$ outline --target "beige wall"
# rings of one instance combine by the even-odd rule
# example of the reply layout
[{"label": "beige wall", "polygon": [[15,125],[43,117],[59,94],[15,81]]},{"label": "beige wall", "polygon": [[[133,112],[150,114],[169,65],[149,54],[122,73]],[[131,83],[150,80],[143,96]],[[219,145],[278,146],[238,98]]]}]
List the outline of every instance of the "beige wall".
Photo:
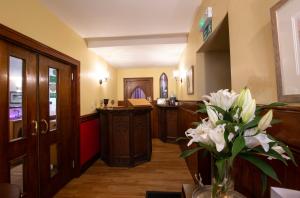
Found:
[{"label": "beige wall", "polygon": [[117,86],[118,100],[124,100],[124,86],[123,79],[125,78],[146,77],[153,77],[153,89],[154,99],[157,99],[159,96],[159,80],[160,76],[164,71],[168,77],[168,83],[169,89],[168,96],[170,96],[173,92],[176,96],[176,82],[174,78],[173,77],[173,70],[177,69],[175,68],[177,67],[148,67],[146,68],[121,68],[117,70]]},{"label": "beige wall", "polygon": [[[74,58],[81,62],[81,115],[87,114],[94,111],[96,103],[99,103],[100,97],[116,98],[117,94],[116,89],[116,72],[114,68],[109,67],[106,63],[93,53],[87,49],[86,44],[82,38],[74,32],[51,13],[41,4],[39,0],[28,0],[24,1],[16,0],[0,0],[0,23],[9,27],[38,41],[49,46]],[[101,72],[106,69],[109,70],[110,76],[110,80],[105,85],[101,86],[99,85],[98,80],[97,73]]]},{"label": "beige wall", "polygon": [[203,55],[196,53],[203,43],[201,34],[198,29],[198,22],[207,7],[212,5],[214,14],[213,19],[213,30],[219,24],[228,12],[229,18],[230,42],[231,64],[231,78],[232,88],[237,91],[246,86],[250,87],[258,103],[268,103],[277,99],[275,68],[270,18],[270,9],[278,0],[221,0],[204,0],[196,16],[189,35],[187,48],[183,54],[178,68],[186,68],[190,65],[195,65],[195,82],[197,82],[195,88],[195,95],[191,96],[186,94],[184,85],[178,86],[177,90],[179,99],[186,100],[199,100],[203,94],[205,94],[203,59]]},{"label": "beige wall", "polygon": [[258,103],[269,103],[277,100],[277,95],[274,50],[272,40],[270,9],[278,0],[242,0],[244,1],[236,0],[231,0],[229,8],[229,19],[230,39],[232,83],[233,89],[238,90],[245,86],[249,87],[257,100]]},{"label": "beige wall", "polygon": [[198,28],[199,19],[200,19],[208,6],[212,6],[214,14],[213,21],[213,31],[217,25],[214,25],[220,23],[226,14],[228,9],[228,4],[229,0],[204,0],[196,14],[194,22],[189,33],[188,42],[185,50],[180,60],[179,69],[183,70],[187,70],[192,65],[194,65],[195,73],[195,78],[194,95],[188,95],[186,91],[186,83],[185,81],[177,87],[178,98],[182,100],[200,100],[205,92],[205,88],[204,81],[205,77],[204,70],[204,58],[203,54],[197,54],[197,52],[203,43],[202,36]]}]

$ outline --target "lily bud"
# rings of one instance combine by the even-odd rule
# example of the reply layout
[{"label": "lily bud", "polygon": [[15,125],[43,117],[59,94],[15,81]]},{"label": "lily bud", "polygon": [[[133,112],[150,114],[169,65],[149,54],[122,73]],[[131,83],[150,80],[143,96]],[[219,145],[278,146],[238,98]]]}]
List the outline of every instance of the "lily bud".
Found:
[{"label": "lily bud", "polygon": [[207,106],[207,112],[209,119],[213,124],[214,126],[219,119],[218,118],[218,117],[217,113],[209,106]]},{"label": "lily bud", "polygon": [[256,103],[255,99],[252,100],[244,104],[241,114],[242,119],[244,123],[249,123],[247,122],[251,121],[254,116],[254,115],[256,108]]},{"label": "lily bud", "polygon": [[270,125],[273,117],[273,113],[272,110],[269,110],[261,119],[258,124],[258,129],[261,131],[263,131],[267,129]]},{"label": "lily bud", "polygon": [[248,103],[252,101],[252,96],[249,88],[246,88],[245,90],[245,94],[243,104],[242,108],[243,107],[248,104]]},{"label": "lily bud", "polygon": [[236,107],[237,106],[241,108],[243,107],[251,101],[252,99],[251,93],[249,88],[244,88],[240,93],[236,103]]},{"label": "lily bud", "polygon": [[238,97],[236,102],[236,106],[241,107],[243,106],[245,95],[246,89],[245,88],[243,89],[242,90],[239,95],[239,97]]}]

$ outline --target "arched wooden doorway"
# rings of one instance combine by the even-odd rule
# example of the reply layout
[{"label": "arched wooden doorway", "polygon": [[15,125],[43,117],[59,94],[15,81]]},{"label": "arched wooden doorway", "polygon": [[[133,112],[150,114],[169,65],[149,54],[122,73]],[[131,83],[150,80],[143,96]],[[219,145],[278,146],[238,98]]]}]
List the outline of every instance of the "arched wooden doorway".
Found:
[{"label": "arched wooden doorway", "polygon": [[126,101],[127,99],[134,98],[147,98],[151,97],[152,101],[153,99],[153,78],[148,77],[146,78],[124,78],[124,100]]}]

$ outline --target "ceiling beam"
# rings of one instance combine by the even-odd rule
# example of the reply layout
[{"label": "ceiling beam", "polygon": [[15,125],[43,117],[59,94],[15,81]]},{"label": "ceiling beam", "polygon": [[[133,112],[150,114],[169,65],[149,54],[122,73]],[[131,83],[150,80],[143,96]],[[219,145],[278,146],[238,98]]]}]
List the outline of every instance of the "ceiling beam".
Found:
[{"label": "ceiling beam", "polygon": [[101,37],[89,38],[85,38],[88,48],[110,47],[117,46],[130,46],[141,45],[162,44],[175,44],[186,43],[187,41],[188,33],[174,33],[170,34],[166,34],[148,35],[128,36],[116,37]]}]

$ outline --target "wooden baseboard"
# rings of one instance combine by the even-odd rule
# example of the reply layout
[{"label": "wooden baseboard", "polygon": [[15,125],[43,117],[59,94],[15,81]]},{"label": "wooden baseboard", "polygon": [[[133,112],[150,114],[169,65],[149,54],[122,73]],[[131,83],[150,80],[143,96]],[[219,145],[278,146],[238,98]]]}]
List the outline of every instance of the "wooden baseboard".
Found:
[{"label": "wooden baseboard", "polygon": [[98,160],[100,160],[100,156],[101,156],[100,152],[98,153],[93,157],[82,165],[80,169],[80,174],[82,174],[90,167]]}]

